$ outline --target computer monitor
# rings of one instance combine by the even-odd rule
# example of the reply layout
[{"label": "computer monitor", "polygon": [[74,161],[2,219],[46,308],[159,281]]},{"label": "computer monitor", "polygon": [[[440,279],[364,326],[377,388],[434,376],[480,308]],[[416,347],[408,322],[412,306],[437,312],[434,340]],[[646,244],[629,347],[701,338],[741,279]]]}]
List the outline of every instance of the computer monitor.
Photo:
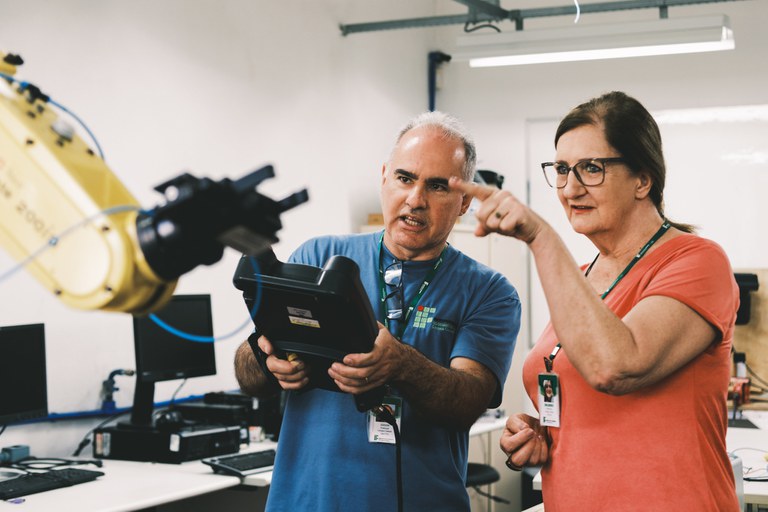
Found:
[{"label": "computer monitor", "polygon": [[[151,427],[153,423],[152,418],[155,382],[211,375],[216,375],[214,342],[193,341],[178,335],[159,325],[148,316],[140,317],[135,316],[133,322],[136,362],[136,384],[130,425],[141,427]],[[210,295],[176,295],[160,310],[155,313],[156,317],[172,328],[195,337],[213,338],[213,331]]]},{"label": "computer monitor", "polygon": [[31,324],[0,327],[0,425],[5,425],[48,416],[45,341],[44,324]]}]

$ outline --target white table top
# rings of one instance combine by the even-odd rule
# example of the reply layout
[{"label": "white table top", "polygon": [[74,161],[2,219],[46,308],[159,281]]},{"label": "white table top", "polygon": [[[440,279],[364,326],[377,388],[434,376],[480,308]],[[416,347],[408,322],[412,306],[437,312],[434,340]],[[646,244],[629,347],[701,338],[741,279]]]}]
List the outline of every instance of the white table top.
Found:
[{"label": "white table top", "polygon": [[[102,471],[106,474],[95,481],[18,498],[16,503],[0,500],[0,512],[13,510],[17,512],[48,512],[56,510],[76,510],[80,512],[122,512],[138,510],[188,498],[244,484],[258,486],[268,485],[271,480],[271,472],[249,476],[243,483],[239,477],[215,474],[210,467],[199,461],[192,461],[179,464],[168,464],[104,459],[102,469],[89,465],[82,468]],[[274,447],[274,442],[251,444],[240,452]]]},{"label": "white table top", "polygon": [[[768,431],[763,429],[737,428],[728,428],[726,438],[726,444],[729,452],[733,453],[742,459],[743,469],[752,468],[762,468],[762,471],[754,472],[755,476],[768,476],[768,461],[764,457],[768,452]],[[754,504],[768,505],[768,481],[758,482],[743,481],[745,503]]]},{"label": "white table top", "polygon": [[[189,462],[178,465],[114,460],[105,460],[101,470],[106,474],[94,481],[69,487],[31,495],[16,499],[16,503],[0,501],[0,511],[13,510],[20,512],[44,512],[56,510],[75,510],[93,512],[119,512],[142,509],[207,493],[238,485],[240,479],[233,476],[225,476],[213,474],[210,468],[198,461]],[[84,469],[99,469],[92,466],[83,466]]]},{"label": "white table top", "polygon": [[506,416],[498,418],[490,416],[484,416],[477,420],[470,429],[469,434],[470,436],[474,436],[488,433],[494,431],[501,430],[505,427],[507,418]]},{"label": "white table top", "polygon": [[[240,485],[263,487],[271,484],[272,471],[248,476],[242,480],[235,476],[214,474],[210,467],[199,461],[192,461],[179,464],[168,464],[104,459],[102,469],[90,465],[82,468],[104,471],[105,475],[94,481],[69,487],[26,496],[18,499],[16,503],[0,501],[0,512],[49,512],[53,510],[77,510],[81,512],[124,512],[138,510],[184,499]],[[506,418],[483,417],[470,429],[470,436],[480,435],[504,428]],[[240,451],[254,451],[276,446],[274,442],[255,443]]]}]

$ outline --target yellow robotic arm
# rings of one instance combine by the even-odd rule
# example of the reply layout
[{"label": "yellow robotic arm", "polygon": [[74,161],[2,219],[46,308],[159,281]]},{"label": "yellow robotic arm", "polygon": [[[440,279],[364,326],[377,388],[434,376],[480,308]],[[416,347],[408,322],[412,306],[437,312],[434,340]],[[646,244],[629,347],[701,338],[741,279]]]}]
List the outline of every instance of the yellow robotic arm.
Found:
[{"label": "yellow robotic arm", "polygon": [[200,264],[213,264],[221,258],[225,245],[255,256],[277,241],[276,233],[281,227],[279,214],[307,200],[305,189],[277,202],[258,193],[255,187],[265,179],[275,175],[270,165],[234,181],[226,179],[217,182],[184,174],[156,187],[165,196],[163,204],[149,211],[142,211],[138,202],[103,161],[75,132],[36,86],[12,78],[21,59],[14,55],[0,53],[0,73],[8,84],[8,94],[0,94],[0,243],[16,260],[26,262],[26,268],[36,279],[68,305],[82,309],[95,309],[142,314],[158,309],[172,294],[179,276]]}]

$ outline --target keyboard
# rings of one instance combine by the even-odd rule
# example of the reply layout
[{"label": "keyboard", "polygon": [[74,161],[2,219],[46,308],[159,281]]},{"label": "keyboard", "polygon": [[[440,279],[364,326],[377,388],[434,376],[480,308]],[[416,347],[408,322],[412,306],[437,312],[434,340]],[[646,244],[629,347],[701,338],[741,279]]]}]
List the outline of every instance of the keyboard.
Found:
[{"label": "keyboard", "polygon": [[0,499],[5,500],[75,485],[92,481],[105,474],[103,472],[76,468],[62,468],[64,469],[53,470],[43,473],[36,473],[24,474],[20,476],[6,480],[0,481]]},{"label": "keyboard", "polygon": [[269,471],[273,469],[274,462],[276,453],[274,449],[270,449],[260,451],[213,457],[202,459],[202,462],[208,465],[217,473],[233,475],[243,477],[253,474]]}]

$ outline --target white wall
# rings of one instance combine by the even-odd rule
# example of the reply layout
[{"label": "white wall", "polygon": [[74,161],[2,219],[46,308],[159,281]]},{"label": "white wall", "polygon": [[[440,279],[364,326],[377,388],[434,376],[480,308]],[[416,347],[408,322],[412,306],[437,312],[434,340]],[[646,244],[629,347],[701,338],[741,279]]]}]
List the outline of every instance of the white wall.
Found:
[{"label": "white wall", "polygon": [[[369,212],[378,211],[378,178],[382,162],[401,123],[425,107],[425,33],[409,32],[392,41],[385,34],[353,41],[342,38],[337,24],[362,16],[354,3],[339,1],[305,2],[301,1],[257,2],[243,0],[89,1],[85,0],[14,2],[0,2],[0,46],[5,52],[18,53],[26,60],[16,76],[34,83],[84,119],[101,143],[109,165],[144,205],[151,206],[161,199],[151,188],[183,171],[214,178],[237,177],[266,163],[275,164],[277,177],[259,188],[275,199],[306,186],[312,202],[284,214],[277,255],[285,258],[303,239],[320,234],[349,232]],[[59,303],[23,271],[0,283],[0,325],[42,322],[46,323],[50,411],[58,413],[99,409],[101,381],[114,369],[134,367],[131,320],[128,315],[75,311]],[[247,311],[231,281],[238,255],[230,250],[219,264],[194,271],[181,279],[178,293],[212,293],[216,336],[227,334],[247,321]],[[57,425],[57,440],[35,434],[46,426],[10,427],[0,440],[2,446],[18,443],[31,444],[34,452],[50,455],[69,455],[91,422]],[[247,328],[234,337],[216,344],[218,376],[189,380],[179,397],[215,389],[235,389],[232,361],[235,348],[248,332]],[[130,406],[133,390],[132,378],[118,378],[117,406]],[[157,384],[156,400],[168,400],[180,381]],[[4,272],[15,263],[1,251],[0,268]]]},{"label": "white wall", "polygon": [[[225,0],[105,1],[0,0],[0,48],[22,54],[27,61],[20,74],[81,115],[98,136],[111,166],[145,205],[156,201],[152,186],[184,170],[214,177],[237,176],[266,162],[274,162],[278,177],[261,190],[276,197],[307,185],[312,202],[284,215],[278,255],[284,256],[304,238],[322,233],[348,232],[364,222],[368,212],[378,211],[378,171],[396,130],[409,116],[427,108],[426,53],[435,49],[450,53],[461,26],[340,35],[337,24],[423,16],[457,10],[448,2],[329,0],[304,1]],[[670,17],[726,12],[736,35],[736,51],[711,54],[473,70],[461,62],[443,65],[437,107],[460,116],[476,135],[481,165],[506,175],[506,188],[525,197],[528,174],[536,163],[552,155],[529,155],[526,136],[531,120],[558,118],[574,105],[607,90],[621,89],[639,98],[651,111],[690,107],[768,104],[768,75],[763,58],[768,39],[761,22],[768,16],[767,2],[750,0],[670,9]],[[133,366],[130,320],[120,315],[73,311],[62,307],[25,274],[0,284],[0,324],[44,321],[48,327],[52,411],[97,408],[99,383],[112,368]],[[183,277],[180,292],[212,292],[217,332],[240,324],[245,310],[230,283],[236,255],[230,254],[220,264]],[[64,431],[55,446],[34,433],[43,427],[13,427],[0,438],[0,446],[24,441],[51,455],[68,454],[84,431],[82,426]],[[525,324],[503,406],[510,413],[528,407],[520,391],[520,366],[530,337]],[[199,385],[235,386],[229,364],[238,339],[218,343],[219,378]],[[581,23],[657,17],[653,9],[581,17]],[[496,493],[516,499],[517,476],[505,471]],[[558,0],[521,2],[501,2],[507,9],[567,4]],[[571,17],[526,21],[526,27],[571,24]],[[727,220],[728,202],[745,200],[724,191],[718,201]],[[119,405],[129,404],[132,387],[127,381],[117,396]],[[517,268],[526,268],[525,250],[510,255]],[[526,273],[515,283],[528,301]],[[503,469],[503,460],[498,451],[493,462]],[[707,154],[707,148],[693,145],[691,151]],[[12,263],[1,254],[0,270]],[[191,380],[185,391],[196,392]]]}]

